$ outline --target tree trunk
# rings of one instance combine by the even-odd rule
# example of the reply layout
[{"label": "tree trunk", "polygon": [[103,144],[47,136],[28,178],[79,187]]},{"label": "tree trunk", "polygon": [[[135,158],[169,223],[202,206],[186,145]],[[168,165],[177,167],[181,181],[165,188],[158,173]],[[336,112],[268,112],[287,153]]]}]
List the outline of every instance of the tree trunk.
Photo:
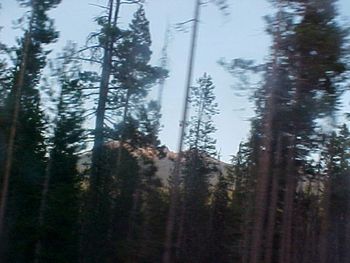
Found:
[{"label": "tree trunk", "polygon": [[258,165],[259,171],[257,177],[254,220],[250,253],[250,263],[259,263],[262,259],[262,247],[264,236],[264,225],[266,218],[268,203],[268,192],[272,165],[273,151],[273,134],[276,111],[276,93],[278,89],[278,70],[279,64],[278,60],[281,38],[280,28],[281,18],[281,7],[278,1],[279,6],[278,7],[277,23],[278,29],[274,41],[274,58],[272,68],[272,75],[270,81],[271,88],[267,92],[266,113],[263,120],[263,130],[262,132],[263,136],[261,144],[262,149],[259,149]]},{"label": "tree trunk", "polygon": [[278,139],[277,145],[277,149],[275,155],[276,162],[275,164],[275,168],[273,172],[272,179],[270,197],[268,216],[266,236],[266,250],[264,263],[271,263],[272,261],[273,255],[274,241],[275,229],[277,209],[278,193],[279,182],[278,178],[281,174],[282,168],[282,138],[281,134]]},{"label": "tree trunk", "polygon": [[6,154],[6,158],[2,185],[0,205],[0,240],[3,236],[4,226],[4,222],[7,204],[9,184],[13,159],[15,139],[17,130],[17,125],[20,109],[20,103],[22,94],[22,90],[24,85],[25,72],[26,72],[29,47],[31,43],[31,20],[30,22],[30,28],[25,34],[23,46],[23,55],[19,70],[18,80],[16,82],[14,86],[13,93],[9,96],[13,96],[13,113],[11,122],[10,131],[7,144]]},{"label": "tree trunk", "polygon": [[201,1],[200,0],[196,0],[195,12],[194,17],[194,23],[193,27],[189,62],[187,76],[185,97],[183,113],[181,124],[180,135],[178,149],[178,153],[172,178],[173,180],[170,187],[170,204],[168,217],[166,225],[166,232],[165,237],[164,252],[162,262],[165,263],[172,263],[173,237],[177,210],[178,209],[179,195],[181,162],[183,155],[183,147],[185,132],[187,124],[188,112],[188,102],[190,89],[193,75],[194,61],[196,46],[198,31],[198,26],[199,22]]},{"label": "tree trunk", "polygon": [[296,183],[296,179],[295,154],[295,150],[296,144],[295,139],[295,135],[291,135],[291,138],[289,139],[288,148],[289,146],[287,157],[287,175],[285,188],[284,201],[284,205],[282,223],[282,229],[280,251],[280,258],[279,263],[291,263],[292,258],[292,228],[294,204],[295,193]]},{"label": "tree trunk", "polygon": [[[45,175],[41,199],[39,211],[38,222],[38,227],[40,231],[41,231],[44,224],[45,212],[47,205],[48,195],[50,184],[51,175],[52,159],[50,155],[49,160],[49,161],[46,168]],[[35,249],[35,263],[39,263],[40,261],[40,257],[42,246],[42,240],[40,236],[36,244]]]},{"label": "tree trunk", "polygon": [[[106,35],[106,41],[103,48],[104,49],[101,78],[98,99],[94,132],[94,143],[92,151],[91,171],[88,200],[86,206],[88,217],[83,225],[83,237],[80,242],[82,251],[81,254],[82,258],[81,259],[82,262],[100,262],[105,255],[96,251],[93,254],[92,250],[106,249],[106,241],[108,238],[108,233],[100,233],[98,229],[106,226],[101,226],[101,220],[107,220],[100,215],[106,212],[107,207],[103,207],[101,195],[104,192],[103,187],[103,174],[104,170],[103,149],[105,139],[104,130],[104,126],[106,107],[108,99],[109,85],[112,66],[113,45],[115,41],[115,36]],[[108,28],[116,27],[121,3],[121,0],[109,0],[108,9],[109,7],[108,18]]]},{"label": "tree trunk", "polygon": [[331,188],[329,174],[328,175],[325,182],[324,192],[323,203],[322,201],[323,215],[321,221],[321,231],[320,235],[319,254],[320,255],[319,262],[322,263],[328,263],[329,241],[330,213],[329,209],[330,205]]},{"label": "tree trunk", "polygon": [[[98,107],[97,105],[95,127],[94,131],[95,133],[94,144],[92,154],[92,178],[95,182],[94,183],[98,184],[100,175],[101,165],[100,163],[101,153],[104,141],[104,124],[106,107],[108,96],[110,75],[111,75],[112,52],[114,41],[114,37],[108,36],[104,48],[104,54],[102,67],[101,80],[99,90]],[[109,0],[109,6],[108,23],[109,27],[116,26],[119,12],[120,4],[120,0],[117,0],[116,7],[113,20],[113,9],[114,0]]]}]

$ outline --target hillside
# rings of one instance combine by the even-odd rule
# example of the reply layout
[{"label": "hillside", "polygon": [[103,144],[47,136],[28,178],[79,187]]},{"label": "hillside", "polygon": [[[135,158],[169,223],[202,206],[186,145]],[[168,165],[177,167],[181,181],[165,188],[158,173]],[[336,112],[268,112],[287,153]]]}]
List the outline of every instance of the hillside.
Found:
[{"label": "hillside", "polygon": [[[165,146],[160,149],[161,153],[156,154],[154,150],[149,148],[150,149],[142,149],[130,150],[134,156],[138,156],[142,155],[154,160],[156,166],[158,170],[156,174],[161,179],[163,184],[166,185],[168,184],[168,180],[174,168],[176,159],[178,154]],[[78,171],[83,172],[89,168],[91,160],[91,152],[88,152],[81,157],[78,163]],[[226,163],[214,158],[208,157],[208,162],[212,163],[221,173],[226,174],[229,164]],[[116,150],[119,146],[119,142],[109,142],[108,147]],[[211,184],[215,184],[216,180],[216,176],[220,172],[213,172],[211,179]],[[160,155],[163,158],[159,158]]]}]

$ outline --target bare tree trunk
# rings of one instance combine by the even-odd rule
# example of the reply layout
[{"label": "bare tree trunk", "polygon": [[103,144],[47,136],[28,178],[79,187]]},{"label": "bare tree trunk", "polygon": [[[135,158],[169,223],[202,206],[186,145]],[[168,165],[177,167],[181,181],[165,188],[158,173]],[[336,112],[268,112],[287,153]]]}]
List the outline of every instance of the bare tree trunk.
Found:
[{"label": "bare tree trunk", "polygon": [[[243,248],[241,253],[242,255],[241,259],[241,263],[248,263],[250,258],[250,249],[252,234],[252,223],[253,211],[250,207],[250,209],[244,209],[243,222],[242,226],[243,236],[242,244]],[[243,205],[244,205],[248,207],[254,202],[254,197],[252,192],[249,192],[245,201],[244,199]],[[248,189],[254,189],[256,186],[254,181],[252,177],[250,176],[247,183],[248,187]],[[251,169],[248,173],[252,176],[253,172]]]},{"label": "bare tree trunk", "polygon": [[13,160],[15,139],[16,135],[20,108],[20,104],[26,69],[27,68],[29,47],[31,43],[31,20],[30,23],[30,28],[25,34],[23,46],[23,55],[19,71],[18,80],[14,86],[13,93],[14,104],[10,130],[7,146],[6,154],[6,158],[2,185],[0,205],[0,238],[2,238],[4,229],[4,222],[7,205],[9,183],[11,172]]},{"label": "bare tree trunk", "polygon": [[296,182],[295,156],[295,150],[296,144],[295,139],[295,135],[293,134],[290,139],[288,144],[289,150],[288,148],[287,161],[288,159],[287,168],[287,174],[285,190],[284,199],[284,204],[282,224],[282,235],[280,249],[280,258],[279,263],[290,263],[292,259],[292,229],[294,202]]},{"label": "bare tree trunk", "polygon": [[328,175],[325,182],[323,202],[322,203],[323,210],[324,210],[321,223],[321,231],[320,235],[319,254],[320,255],[319,262],[321,263],[328,263],[329,241],[329,235],[330,219],[329,221],[330,215],[329,209],[330,205],[330,199],[331,191],[330,180],[329,175]]},{"label": "bare tree trunk", "polygon": [[[265,125],[263,143],[262,142],[263,149],[260,154],[259,161],[259,172],[257,180],[257,184],[255,204],[254,227],[253,225],[252,241],[250,255],[250,263],[257,263],[261,261],[261,248],[263,240],[264,226],[265,221],[268,198],[269,179],[271,170],[272,141],[272,119],[273,111],[272,107],[267,107],[270,109],[268,115]],[[272,102],[268,104],[273,104]]]},{"label": "bare tree trunk", "polygon": [[[45,211],[47,207],[48,193],[50,185],[51,174],[52,160],[51,156],[50,155],[49,160],[49,161],[46,168],[45,175],[41,199],[39,211],[38,224],[39,229],[41,230],[44,224],[45,212]],[[40,236],[35,247],[35,263],[39,263],[40,261],[40,257],[42,246],[42,240]]]},{"label": "bare tree trunk", "polygon": [[[160,65],[162,69],[163,69],[167,68],[168,64],[168,49],[170,41],[170,30],[169,25],[168,25],[166,30],[164,44],[162,50],[162,54],[161,61]],[[158,105],[159,107],[159,112],[161,109],[162,103],[166,77],[162,77],[160,80],[158,93],[157,98]]]},{"label": "bare tree trunk", "polygon": [[263,123],[263,136],[258,161],[259,170],[257,178],[257,183],[255,203],[255,211],[250,254],[250,263],[259,263],[262,258],[262,245],[264,237],[264,221],[265,223],[268,204],[268,193],[272,164],[273,152],[273,133],[276,110],[276,92],[278,88],[277,84],[279,63],[278,60],[281,38],[280,26],[282,9],[280,1],[278,1],[277,30],[274,42],[274,59],[272,67],[272,77],[270,90],[267,92],[266,113]]},{"label": "bare tree trunk", "polygon": [[278,187],[279,185],[278,178],[281,172],[282,160],[282,138],[281,134],[278,139],[277,145],[277,149],[275,155],[276,162],[274,171],[273,171],[270,195],[270,199],[269,206],[266,236],[266,250],[264,263],[271,263],[273,256],[273,249],[276,219],[277,210],[278,192]]},{"label": "bare tree trunk", "polygon": [[[109,85],[112,67],[113,48],[116,37],[115,35],[110,35],[107,33],[105,42],[103,48],[104,50],[102,66],[101,79],[99,88],[98,103],[96,112],[96,116],[94,132],[94,142],[92,152],[90,184],[89,187],[90,189],[87,204],[87,211],[90,215],[83,227],[83,232],[86,235],[80,240],[81,258],[82,262],[89,261],[93,262],[103,255],[97,252],[93,255],[90,250],[98,248],[105,249],[105,245],[101,245],[106,240],[100,240],[101,233],[98,233],[95,228],[94,230],[95,224],[99,224],[99,220],[105,220],[100,214],[104,208],[102,208],[101,199],[103,177],[104,160],[102,159],[104,142],[105,138],[104,131],[104,126],[106,107],[108,99]],[[109,28],[117,26],[118,17],[121,3],[121,0],[109,0],[108,5],[108,17],[107,19]],[[91,253],[91,257],[86,255],[87,253]],[[109,237],[104,237],[102,238],[106,239]]]},{"label": "bare tree trunk", "polygon": [[[101,79],[99,90],[98,104],[96,112],[96,117],[94,133],[95,132],[94,144],[92,154],[92,179],[98,184],[100,175],[99,175],[101,167],[100,166],[100,156],[104,141],[104,124],[106,108],[107,100],[108,100],[109,82],[111,73],[112,59],[112,55],[113,45],[115,40],[115,36],[108,36],[104,48],[104,52],[102,68]],[[109,3],[108,24],[110,28],[111,26],[116,27],[120,8],[121,0],[116,0],[116,6],[114,11],[114,0],[110,0]]]},{"label": "bare tree trunk", "polygon": [[181,125],[179,142],[178,149],[178,155],[176,161],[171,183],[170,190],[170,204],[168,217],[166,227],[165,242],[163,258],[162,263],[172,263],[173,237],[176,216],[176,210],[178,209],[180,180],[180,176],[181,162],[183,155],[183,148],[185,132],[187,124],[188,114],[188,102],[190,89],[192,81],[194,64],[194,58],[195,54],[198,31],[198,26],[199,22],[201,1],[200,0],[196,0],[195,12],[194,17],[194,23],[193,27],[191,44],[190,55],[186,85],[186,89],[184,105],[182,120]]},{"label": "bare tree trunk", "polygon": [[185,218],[186,209],[185,208],[185,204],[184,199],[181,205],[180,214],[178,222],[178,228],[176,240],[176,244],[175,246],[177,253],[175,256],[177,257],[181,251],[181,250],[183,247],[183,242],[185,238],[184,228]]},{"label": "bare tree trunk", "polygon": [[136,254],[137,250],[133,249],[136,247],[131,247],[133,241],[135,237],[134,235],[137,225],[136,227],[137,212],[139,208],[141,196],[141,192],[140,185],[138,185],[133,196],[133,203],[130,214],[129,227],[127,235],[127,242],[129,250],[128,252],[129,260],[128,262],[132,263],[136,263],[138,255]]}]

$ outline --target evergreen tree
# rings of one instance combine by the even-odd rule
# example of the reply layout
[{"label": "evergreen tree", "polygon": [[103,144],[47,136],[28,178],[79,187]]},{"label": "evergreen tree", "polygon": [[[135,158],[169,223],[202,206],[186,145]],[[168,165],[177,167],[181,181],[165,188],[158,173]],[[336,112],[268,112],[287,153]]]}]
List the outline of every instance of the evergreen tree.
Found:
[{"label": "evergreen tree", "polygon": [[[0,43],[0,163],[2,164],[5,162],[6,146],[6,128],[7,124],[5,122],[5,104],[10,88],[12,79],[11,68],[8,64],[7,58],[2,56],[9,54],[8,53],[6,46]],[[1,176],[3,173],[3,166],[1,164],[0,172]]]},{"label": "evergreen tree", "polygon": [[[109,245],[113,247],[119,247],[120,250],[110,250],[110,260],[126,262],[138,262],[138,260],[152,260],[159,257],[161,253],[162,243],[159,239],[162,239],[162,235],[164,230],[161,223],[157,224],[150,220],[160,216],[156,220],[157,223],[162,218],[162,214],[158,211],[156,207],[165,207],[164,200],[160,190],[162,186],[160,179],[155,176],[156,170],[154,161],[158,156],[157,145],[153,145],[154,141],[158,142],[156,130],[158,127],[158,113],[155,102],[151,102],[148,107],[141,107],[139,114],[136,114],[137,119],[130,118],[125,124],[121,123],[115,134],[116,138],[123,136],[124,142],[121,149],[121,142],[116,142],[117,147],[112,147],[108,155],[108,160],[115,165],[110,166],[108,177],[113,178],[110,194],[112,219],[110,229],[111,240]],[[159,238],[153,240],[151,236]],[[152,252],[158,252],[153,255]]]},{"label": "evergreen tree", "polygon": [[[255,222],[251,250],[251,263],[259,262],[264,256],[267,263],[278,258],[279,262],[292,262],[295,251],[293,236],[294,207],[297,188],[302,173],[307,165],[306,160],[315,145],[315,121],[318,117],[333,113],[341,90],[336,88],[337,78],[345,71],[341,61],[343,33],[335,21],[334,1],[320,1],[298,2],[280,1],[275,4],[280,8],[275,20],[271,20],[276,25],[271,31],[275,37],[275,42],[273,47],[274,59],[271,69],[271,77],[265,80],[273,87],[264,94],[267,100],[263,103],[262,114],[262,122],[261,139],[258,167]],[[285,115],[284,119],[279,119],[277,113]],[[262,244],[266,242],[266,251]],[[278,237],[279,243],[274,242]],[[281,215],[276,211],[282,211]]]},{"label": "evergreen tree", "polygon": [[253,212],[252,205],[254,198],[254,189],[256,185],[254,170],[253,149],[250,142],[246,143],[241,143],[237,155],[232,158],[233,163],[232,171],[230,171],[230,180],[233,184],[233,193],[231,205],[232,221],[229,225],[231,225],[232,237],[231,244],[231,254],[234,259],[239,261],[246,262],[249,254],[249,243],[252,226],[252,218]]},{"label": "evergreen tree", "polygon": [[215,140],[211,137],[215,130],[212,118],[217,112],[217,105],[215,101],[214,86],[210,76],[205,74],[198,81],[198,86],[192,87],[190,99],[192,104],[194,114],[191,119],[191,124],[187,140],[189,147],[189,151],[184,154],[185,162],[183,172],[183,196],[178,235],[179,262],[202,262],[207,257],[206,244],[200,242],[207,239],[208,235],[207,228],[209,224],[209,210],[208,203],[210,194],[209,191],[209,181],[211,173],[215,170],[214,164],[211,160],[211,156],[215,153]]},{"label": "evergreen tree", "polygon": [[232,232],[235,225],[232,220],[232,211],[230,208],[230,191],[232,187],[228,179],[221,173],[219,173],[218,178],[213,194],[212,200],[210,220],[208,241],[208,259],[204,262],[218,262],[222,263],[231,262],[232,258],[232,251],[239,251],[232,247],[232,243],[234,242]]},{"label": "evergreen tree", "polygon": [[143,103],[150,89],[157,81],[166,76],[166,71],[158,67],[150,65],[150,63],[152,52],[150,48],[151,46],[151,39],[149,29],[149,22],[145,15],[145,11],[141,5],[140,8],[135,12],[134,17],[129,26],[130,29],[124,32],[122,40],[115,50],[115,55],[116,59],[113,64],[113,71],[117,87],[115,94],[114,94],[119,100],[114,100],[114,107],[120,107],[122,110],[122,123],[126,123],[126,119],[132,116],[132,111],[137,112],[138,107]]},{"label": "evergreen tree", "polygon": [[[95,138],[92,157],[92,163],[89,198],[87,212],[92,214],[88,216],[84,232],[90,237],[84,239],[87,262],[93,262],[97,254],[89,256],[94,247],[100,247],[101,251],[108,246],[104,244],[110,237],[108,226],[111,220],[109,212],[114,210],[115,203],[111,201],[108,188],[114,179],[118,180],[118,175],[124,168],[118,168],[122,163],[122,156],[125,139],[132,134],[134,123],[127,123],[129,120],[133,122],[137,108],[146,96],[150,87],[165,73],[149,64],[152,52],[150,50],[151,41],[149,31],[149,23],[146,18],[142,5],[138,10],[130,25],[130,29],[124,30],[117,27],[117,19],[121,2],[110,1],[108,18],[102,17],[98,20],[102,27],[102,31],[98,36],[99,43],[103,46],[105,51],[104,58],[109,61],[104,60],[96,116]],[[107,177],[111,168],[106,161],[106,153],[103,145],[108,137],[121,141],[117,156],[117,166],[112,179]],[[110,123],[108,136],[105,129],[106,120]],[[102,245],[92,245],[100,240]],[[95,229],[96,224],[102,227],[102,229]],[[124,138],[128,131],[132,132]],[[99,209],[93,209],[96,204]],[[101,252],[105,256],[108,252]],[[100,220],[99,224],[94,220]]]},{"label": "evergreen tree", "polygon": [[349,172],[349,152],[350,134],[346,125],[343,125],[338,134],[333,133],[328,143],[326,151],[324,155],[326,167],[325,190],[323,206],[323,230],[321,233],[321,239],[324,243],[320,247],[320,255],[326,257],[319,260],[326,263],[333,262],[342,262],[346,261],[349,255],[348,246],[348,242],[350,237],[349,232],[349,195],[350,197],[349,186],[350,181]]},{"label": "evergreen tree", "polygon": [[[5,252],[4,262],[32,262],[34,258],[34,246],[37,236],[37,229],[41,192],[45,169],[46,160],[45,155],[46,151],[44,134],[45,124],[43,111],[40,104],[40,95],[38,86],[42,70],[45,65],[47,51],[44,50],[43,45],[48,44],[56,40],[58,34],[53,27],[53,21],[48,17],[47,12],[58,4],[60,0],[44,1],[23,1],[19,3],[29,8],[30,12],[24,37],[20,38],[18,42],[19,46],[16,50],[16,65],[13,75],[10,93],[5,103],[6,133],[6,159],[4,167],[2,186],[0,229],[2,240],[2,247]],[[6,223],[4,220],[6,211]]]},{"label": "evergreen tree", "polygon": [[[53,74],[57,76],[60,87],[60,91],[57,108],[57,115],[55,121],[54,134],[51,140],[52,147],[46,169],[45,180],[41,203],[40,225],[42,234],[37,250],[39,259],[38,262],[46,262],[54,259],[57,262],[66,262],[68,258],[70,262],[78,262],[79,242],[79,229],[80,195],[80,183],[81,179],[77,170],[78,155],[84,146],[84,131],[82,127],[84,120],[83,98],[82,87],[79,74],[80,70],[78,64],[67,59],[53,69]],[[69,54],[74,53],[74,47],[67,47],[65,53],[69,59]]]}]

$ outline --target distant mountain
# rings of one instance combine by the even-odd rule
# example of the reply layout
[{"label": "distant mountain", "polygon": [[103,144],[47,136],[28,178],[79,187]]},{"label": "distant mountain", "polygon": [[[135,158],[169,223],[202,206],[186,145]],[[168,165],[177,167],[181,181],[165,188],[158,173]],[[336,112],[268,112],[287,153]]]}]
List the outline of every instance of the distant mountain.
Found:
[{"label": "distant mountain", "polygon": [[[171,175],[173,171],[178,153],[171,151],[165,146],[164,146],[157,149],[157,153],[153,148],[139,148],[135,150],[130,147],[130,152],[136,157],[143,155],[143,156],[153,160],[157,169],[157,176],[161,179],[163,184],[166,185],[168,184],[168,180]],[[230,165],[217,159],[211,157],[207,157],[208,161],[215,167],[217,168],[217,172],[213,172],[211,179],[211,184],[215,184],[217,180],[217,175],[220,173],[227,174],[228,169]],[[80,159],[78,163],[78,170],[81,172],[88,170],[90,166],[91,162],[91,152],[90,152],[83,155]],[[119,146],[119,142],[115,141],[107,143],[107,146],[113,149],[117,149]],[[127,143],[124,147],[128,148]]]}]

